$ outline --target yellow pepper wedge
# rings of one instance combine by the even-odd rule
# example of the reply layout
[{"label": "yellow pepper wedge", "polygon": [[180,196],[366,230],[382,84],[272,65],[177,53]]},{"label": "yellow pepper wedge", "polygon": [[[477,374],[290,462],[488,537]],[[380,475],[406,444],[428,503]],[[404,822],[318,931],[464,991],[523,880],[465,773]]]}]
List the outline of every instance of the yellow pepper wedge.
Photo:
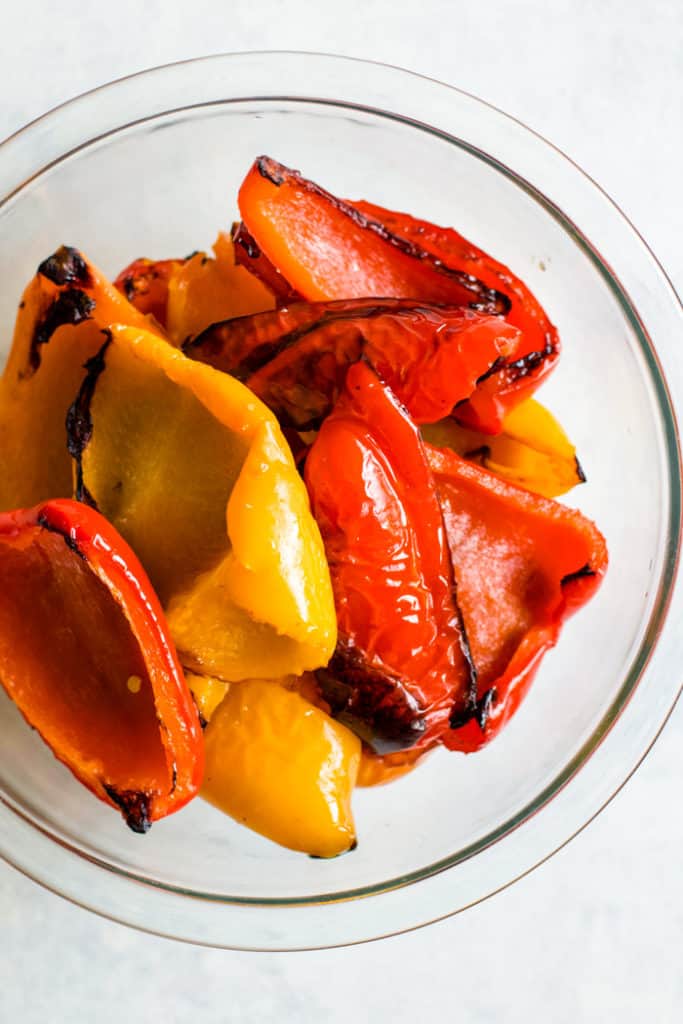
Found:
[{"label": "yellow pepper wedge", "polygon": [[215,710],[225,697],[230,684],[214,677],[204,676],[189,672],[185,672],[185,678],[193,697],[203,724],[208,723],[211,719]]},{"label": "yellow pepper wedge", "polygon": [[336,644],[336,619],[328,568],[321,539],[290,451],[271,412],[241,382],[189,358],[146,330],[113,326],[103,349],[91,363],[69,418],[70,445],[76,461],[77,496],[93,502],[129,542],[141,560],[163,604],[182,665],[191,672],[230,682],[251,677],[276,678],[326,665]]},{"label": "yellow pepper wedge", "polygon": [[505,416],[502,433],[495,435],[484,434],[464,428],[451,418],[421,428],[423,436],[431,445],[453,449],[461,456],[477,462],[485,468],[505,479],[545,497],[558,497],[586,480],[576,454],[576,450],[558,422],[546,408],[534,399],[527,399]]},{"label": "yellow pepper wedge", "polygon": [[208,801],[249,828],[286,847],[320,857],[333,857],[355,846],[355,830],[351,808],[351,797],[358,771],[361,748],[359,737],[309,702],[295,689],[259,679],[231,684],[226,696],[216,709],[205,731],[206,769],[201,795]]},{"label": "yellow pepper wedge", "polygon": [[220,233],[213,247],[215,255],[213,259],[200,252],[178,266],[169,279],[166,319],[168,333],[174,344],[181,345],[186,339],[199,333],[212,324],[223,320],[255,313],[274,308],[275,302],[273,295],[261,282],[244,268],[235,264],[233,242],[227,234]]},{"label": "yellow pepper wedge", "polygon": [[138,312],[79,251],[63,246],[43,263],[24,291],[17,315],[12,346],[0,385],[0,511],[32,506],[51,498],[72,496],[72,464],[66,447],[65,416],[83,377],[83,363],[99,349],[103,341],[102,330],[113,322],[150,327],[148,319]]}]

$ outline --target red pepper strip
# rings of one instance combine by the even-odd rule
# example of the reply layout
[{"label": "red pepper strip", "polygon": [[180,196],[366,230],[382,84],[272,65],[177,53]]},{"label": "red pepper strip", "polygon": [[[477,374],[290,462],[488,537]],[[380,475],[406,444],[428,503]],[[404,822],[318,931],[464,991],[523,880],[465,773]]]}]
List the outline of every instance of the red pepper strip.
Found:
[{"label": "red pepper strip", "polygon": [[479,749],[497,734],[514,713],[527,691],[544,653],[557,642],[562,622],[594,595],[608,566],[605,541],[593,523],[576,511],[504,481],[476,465],[466,462],[452,451],[425,446],[441,502],[457,588],[458,600],[477,677],[477,714],[468,720],[456,712],[451,722],[457,727],[442,737],[447,747],[468,752]]},{"label": "red pepper strip", "polygon": [[472,681],[454,601],[450,559],[437,495],[417,429],[390,390],[383,385],[368,365],[359,361],[348,370],[345,390],[312,446],[306,462],[305,478],[329,562],[341,640],[328,668],[316,674],[333,713],[349,723],[379,754],[411,746],[432,746],[448,725],[452,712],[465,713],[473,696]]},{"label": "red pepper strip", "polygon": [[161,326],[166,326],[167,305],[169,282],[175,271],[186,261],[170,259],[155,261],[144,258],[135,260],[120,272],[113,285],[142,313],[153,315]]},{"label": "red pepper strip", "polygon": [[364,201],[352,204],[360,213],[385,225],[387,229],[407,242],[419,245],[450,267],[474,275],[488,287],[504,293],[510,301],[510,307],[505,319],[522,330],[521,344],[506,365],[483,381],[471,399],[458,409],[457,417],[463,424],[488,433],[499,433],[505,413],[531,395],[555,365],[560,353],[560,340],[557,330],[529,288],[504,265],[474,245],[452,228],[443,228],[402,213],[398,213]]},{"label": "red pepper strip", "polygon": [[298,303],[278,311],[266,312],[213,325],[184,347],[187,354],[241,379],[271,408],[283,425],[306,431],[318,427],[340,394],[349,365],[364,356],[408,410],[416,423],[431,423],[440,420],[475,389],[478,379],[498,360],[506,357],[519,342],[519,330],[498,317],[484,315],[461,307],[418,306],[413,300],[380,300],[368,299],[325,303]]},{"label": "red pepper strip", "polygon": [[97,797],[119,810],[133,831],[145,832],[154,821],[183,807],[198,791],[203,775],[203,740],[197,712],[183,676],[158,600],[136,556],[101,514],[80,503],[64,499],[0,515],[0,680],[31,726],[36,729],[55,754]]},{"label": "red pepper strip", "polygon": [[260,250],[304,298],[312,301],[369,297],[415,298],[427,303],[470,305],[483,312],[506,314],[510,301],[503,294],[488,287],[474,276],[448,267],[422,247],[393,234],[382,224],[367,217],[350,204],[336,197],[294,171],[263,155],[255,161],[240,189],[238,200],[242,218]]},{"label": "red pepper strip", "polygon": [[234,246],[234,255],[236,264],[241,265],[261,281],[272,293],[278,305],[300,300],[301,296],[289,284],[283,275],[262,252],[254,239],[249,232],[244,222],[235,222],[232,228],[231,236]]}]

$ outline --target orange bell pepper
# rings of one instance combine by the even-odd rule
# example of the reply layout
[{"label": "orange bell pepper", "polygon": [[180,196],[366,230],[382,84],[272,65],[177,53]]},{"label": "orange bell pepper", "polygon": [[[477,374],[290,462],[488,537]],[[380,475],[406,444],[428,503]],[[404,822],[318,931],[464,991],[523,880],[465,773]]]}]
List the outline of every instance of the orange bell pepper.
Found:
[{"label": "orange bell pepper", "polygon": [[301,295],[290,286],[282,274],[261,251],[243,221],[233,224],[231,235],[234,247],[235,262],[246,269],[253,275],[258,278],[273,296],[278,306],[301,300]]},{"label": "orange bell pepper", "polygon": [[352,204],[359,213],[383,225],[388,231],[408,244],[417,245],[447,266],[475,276],[487,286],[504,294],[510,303],[505,319],[521,329],[521,343],[514,355],[482,382],[470,400],[458,409],[457,417],[463,425],[488,433],[497,433],[507,412],[532,394],[554,367],[560,354],[560,340],[557,330],[536,298],[524,282],[513,274],[511,270],[466,239],[452,228],[439,227],[428,222],[362,201]]},{"label": "orange bell pepper", "polygon": [[166,327],[169,281],[184,264],[186,260],[167,259],[155,261],[140,257],[123,269],[114,281],[114,285],[128,300],[137,309],[144,314],[153,316],[161,326]]},{"label": "orange bell pepper", "polygon": [[373,297],[415,298],[427,303],[445,303],[451,305],[471,305],[483,312],[504,313],[509,309],[509,299],[471,274],[451,267],[418,245],[391,233],[380,223],[269,157],[261,156],[254,162],[239,191],[238,202],[243,221],[258,248],[282,274],[290,286],[304,298],[311,301]]},{"label": "orange bell pepper", "polygon": [[97,797],[120,810],[131,829],[144,833],[152,822],[179,809],[197,793],[202,778],[204,755],[199,719],[181,671],[158,601],[137,558],[109,523],[85,504],[57,499],[28,510],[0,514],[0,680],[31,726],[36,729],[55,754]]},{"label": "orange bell pepper", "polygon": [[295,303],[279,310],[215,324],[183,347],[187,354],[239,378],[273,410],[281,424],[305,431],[319,426],[341,392],[348,366],[363,356],[401,400],[417,423],[432,422],[451,412],[456,404],[473,393],[479,377],[518,346],[518,330],[499,318],[456,307],[429,307],[410,300],[369,299],[320,303]]},{"label": "orange bell pepper", "polygon": [[451,717],[452,728],[441,739],[450,748],[469,752],[480,748],[496,735],[513,714],[526,694],[544,653],[557,642],[563,620],[588,601],[598,588],[607,566],[607,549],[603,538],[593,523],[576,511],[512,485],[450,451],[425,446],[439,494],[455,578],[458,604],[477,681],[477,705],[465,713],[456,707]]},{"label": "orange bell pepper", "polygon": [[340,637],[337,649],[328,667],[317,672],[323,695],[337,717],[351,725],[376,752],[384,753],[413,746],[430,747],[447,727],[451,714],[469,708],[473,681],[456,608],[449,556],[437,495],[418,432],[401,405],[366,363],[356,363],[348,372],[345,390],[331,415],[325,420],[306,460],[305,477],[331,571]]},{"label": "orange bell pepper", "polygon": [[99,355],[92,360],[68,419],[69,446],[75,461],[77,497],[96,505],[119,530],[138,554],[163,603],[184,667],[193,673],[231,681],[254,677],[275,678],[324,665],[335,646],[336,628],[330,581],[319,532],[311,515],[306,490],[273,415],[240,382],[196,361],[144,330],[113,326]]},{"label": "orange bell pepper", "polygon": [[41,264],[36,275],[25,289],[18,312],[11,351],[0,384],[0,510],[29,507],[49,498],[70,497],[72,493],[71,460],[67,451],[64,423],[67,411],[83,377],[83,363],[97,352],[103,341],[102,330],[114,322],[158,330],[151,321],[132,306],[79,251],[64,246]]}]

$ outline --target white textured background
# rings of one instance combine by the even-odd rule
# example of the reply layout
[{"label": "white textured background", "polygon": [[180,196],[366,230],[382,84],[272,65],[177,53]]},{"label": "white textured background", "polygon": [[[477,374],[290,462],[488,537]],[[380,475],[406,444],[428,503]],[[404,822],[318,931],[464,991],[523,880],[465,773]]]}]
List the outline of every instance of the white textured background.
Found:
[{"label": "white textured background", "polygon": [[[607,1022],[661,1024],[683,1021],[683,707],[679,707],[643,768],[593,825],[553,860],[508,891],[457,918],[399,938],[350,949],[308,954],[242,954],[196,949],[142,935],[98,919],[48,894],[9,868],[0,864],[0,1024],[91,1024],[201,1023],[308,1024],[450,1020],[475,1024]],[[61,101],[112,78],[156,64],[212,52],[262,48],[320,49],[387,61],[457,84],[514,114],[564,149],[604,186],[644,234],[679,289],[683,291],[683,143],[683,5],[681,0],[442,0],[312,0],[89,0],[29,3],[4,0],[0,22],[0,138]]]}]

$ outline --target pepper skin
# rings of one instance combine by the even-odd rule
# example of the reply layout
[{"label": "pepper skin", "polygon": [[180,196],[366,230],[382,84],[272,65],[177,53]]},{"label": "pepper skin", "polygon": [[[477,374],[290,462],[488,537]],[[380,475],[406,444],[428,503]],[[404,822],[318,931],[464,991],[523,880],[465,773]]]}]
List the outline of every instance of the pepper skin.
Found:
[{"label": "pepper skin", "polygon": [[504,479],[546,497],[558,497],[586,480],[574,448],[560,425],[550,412],[534,399],[527,399],[506,415],[501,433],[495,436],[483,434],[463,427],[450,417],[434,424],[425,425],[422,429],[423,438],[437,447],[451,448],[462,457],[475,462]]},{"label": "pepper skin", "polygon": [[420,246],[394,235],[384,226],[273,159],[262,155],[254,162],[239,191],[238,202],[243,221],[258,248],[282,274],[290,286],[304,298],[311,301],[371,297],[414,298],[426,303],[443,303],[451,305],[470,305],[482,312],[506,313],[510,304],[508,298],[470,274],[450,267]]},{"label": "pepper skin", "polygon": [[242,379],[277,416],[282,425],[305,431],[318,427],[341,393],[348,367],[363,355],[405,406],[417,423],[433,422],[450,413],[455,405],[472,394],[480,377],[519,345],[519,331],[499,318],[456,307],[429,307],[410,300],[367,299],[324,303],[297,303],[279,310],[215,324],[183,347],[187,354]]},{"label": "pepper skin", "polygon": [[448,451],[425,446],[437,488],[447,533],[461,614],[477,679],[477,702],[474,714],[461,714],[456,708],[451,720],[453,728],[441,737],[446,747],[471,752],[488,743],[510,719],[528,690],[544,653],[556,644],[563,621],[594,595],[608,566],[605,541],[593,523],[578,512],[517,487]]},{"label": "pepper skin", "polygon": [[301,296],[288,283],[282,274],[261,251],[243,222],[237,222],[233,224],[231,235],[234,247],[235,262],[246,269],[262,283],[273,296],[278,306],[301,300]]},{"label": "pepper skin", "polygon": [[81,253],[64,245],[41,264],[36,275],[25,289],[18,312],[11,351],[0,384],[0,510],[29,507],[47,499],[72,496],[72,475],[71,460],[67,451],[64,423],[67,411],[83,376],[83,363],[97,352],[103,341],[102,329],[114,322],[155,329],[150,321],[131,305]]},{"label": "pepper skin", "polygon": [[137,558],[109,523],[95,511],[78,502],[55,499],[30,510],[0,514],[0,680],[25,717],[72,773],[100,799],[120,810],[132,830],[144,833],[151,823],[181,808],[196,795],[203,775],[204,751],[198,716],[180,668],[159,603]]},{"label": "pepper skin", "polygon": [[144,257],[135,260],[120,272],[113,284],[142,314],[153,316],[162,327],[166,327],[169,281],[186,261],[170,259],[153,261]]},{"label": "pepper skin", "polygon": [[274,416],[241,383],[187,357],[147,331],[113,327],[103,348],[89,364],[86,376],[68,419],[69,444],[75,463],[77,497],[95,505],[123,534],[139,556],[162,601],[185,669],[228,681],[254,677],[276,678],[325,665],[335,645],[336,629],[330,581],[319,532],[312,517],[306,491]]},{"label": "pepper skin", "polygon": [[313,510],[323,537],[335,596],[340,640],[329,666],[316,674],[334,714],[352,726],[377,753],[432,745],[447,726],[454,709],[463,714],[470,704],[472,681],[455,605],[448,548],[436,492],[418,432],[403,408],[366,363],[356,363],[348,372],[345,390],[331,415],[325,420],[306,460],[305,475]]},{"label": "pepper skin", "polygon": [[215,711],[205,732],[206,752],[206,772],[201,796],[241,823],[284,846],[320,857],[333,857],[355,846],[355,832],[350,802],[360,759],[360,741],[352,732],[307,701],[297,690],[260,679],[231,684],[227,696]]},{"label": "pepper skin", "polygon": [[506,319],[522,331],[522,342],[516,352],[498,370],[483,381],[471,399],[458,409],[457,416],[463,425],[490,434],[497,433],[507,412],[532,394],[556,365],[560,352],[560,339],[557,331],[539,302],[523,281],[514,275],[510,269],[471,243],[452,228],[445,228],[362,201],[353,203],[354,208],[362,215],[380,223],[404,242],[418,245],[449,267],[474,275],[487,286],[504,294],[509,302]]}]

